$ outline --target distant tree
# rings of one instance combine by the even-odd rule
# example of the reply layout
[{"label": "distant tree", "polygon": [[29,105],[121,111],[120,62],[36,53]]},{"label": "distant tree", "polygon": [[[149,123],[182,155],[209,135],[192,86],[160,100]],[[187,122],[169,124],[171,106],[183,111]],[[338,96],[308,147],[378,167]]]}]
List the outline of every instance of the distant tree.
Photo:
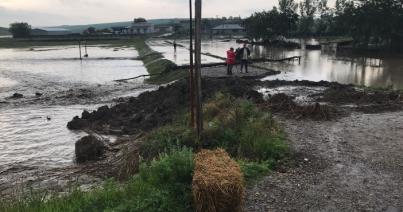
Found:
[{"label": "distant tree", "polygon": [[14,23],[10,24],[9,30],[11,34],[12,34],[14,38],[25,38],[30,36],[31,32],[31,27],[28,23],[24,23],[22,22],[20,23]]},{"label": "distant tree", "polygon": [[296,12],[298,8],[298,4],[294,1],[296,0],[279,0],[279,8],[280,12],[285,13],[296,13]]},{"label": "distant tree", "polygon": [[330,9],[327,4],[328,4],[328,0],[320,0],[318,3],[318,10],[319,16],[320,17],[315,20],[314,29],[314,34],[319,36],[324,35],[334,35],[336,34],[335,29],[335,13],[334,9]]},{"label": "distant tree", "polygon": [[259,12],[255,13],[244,21],[244,25],[249,36],[256,40],[262,39],[267,40],[279,35],[285,35],[289,32],[294,28],[298,19],[298,15],[295,13],[289,12],[291,13],[285,13],[281,12],[274,6],[273,9],[268,11]]},{"label": "distant tree", "polygon": [[140,17],[139,18],[135,18],[134,21],[134,23],[141,23],[146,22],[148,21],[144,18]]},{"label": "distant tree", "polygon": [[88,33],[89,34],[96,34],[96,28],[94,27],[90,27],[87,29]]},{"label": "distant tree", "polygon": [[299,32],[303,35],[307,36],[310,35],[313,31],[314,21],[315,15],[318,10],[318,0],[302,0],[299,5],[301,18],[300,17],[299,26]]},{"label": "distant tree", "polygon": [[280,27],[279,32],[280,34],[285,35],[289,34],[297,29],[297,25],[298,19],[299,17],[297,13],[298,5],[294,0],[279,0],[279,6],[280,16],[278,19],[279,23],[281,23],[279,27]]}]

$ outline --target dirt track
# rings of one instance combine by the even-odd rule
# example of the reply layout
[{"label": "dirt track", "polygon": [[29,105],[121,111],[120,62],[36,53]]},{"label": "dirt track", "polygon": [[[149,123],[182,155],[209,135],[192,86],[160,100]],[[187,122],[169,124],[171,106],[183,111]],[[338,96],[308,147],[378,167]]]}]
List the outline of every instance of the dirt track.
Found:
[{"label": "dirt track", "polygon": [[355,113],[347,117],[332,122],[299,121],[281,118],[277,117],[284,126],[289,138],[289,143],[295,153],[296,163],[289,168],[284,169],[286,173],[274,172],[268,176],[255,187],[248,190],[247,201],[247,211],[403,211],[403,112],[388,113],[370,114]]}]

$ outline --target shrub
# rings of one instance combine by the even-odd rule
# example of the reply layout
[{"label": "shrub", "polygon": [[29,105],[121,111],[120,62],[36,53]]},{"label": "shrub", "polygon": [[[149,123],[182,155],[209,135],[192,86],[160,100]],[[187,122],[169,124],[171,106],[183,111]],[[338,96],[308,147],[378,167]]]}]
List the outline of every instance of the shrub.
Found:
[{"label": "shrub", "polygon": [[211,101],[207,103],[204,110],[205,118],[205,133],[203,136],[204,144],[211,148],[218,147],[223,148],[235,157],[249,159],[258,161],[261,160],[274,160],[284,157],[288,150],[287,146],[284,142],[284,137],[283,133],[274,121],[270,113],[264,112],[251,102],[243,99],[237,99],[231,96],[220,93],[218,93]]},{"label": "shrub", "polygon": [[175,124],[171,125],[168,125],[155,130],[148,135],[145,140],[141,146],[140,151],[141,156],[146,160],[149,161],[163,153],[169,152],[175,149],[183,147],[190,147],[190,148],[194,147],[194,138],[193,130],[183,125]]}]

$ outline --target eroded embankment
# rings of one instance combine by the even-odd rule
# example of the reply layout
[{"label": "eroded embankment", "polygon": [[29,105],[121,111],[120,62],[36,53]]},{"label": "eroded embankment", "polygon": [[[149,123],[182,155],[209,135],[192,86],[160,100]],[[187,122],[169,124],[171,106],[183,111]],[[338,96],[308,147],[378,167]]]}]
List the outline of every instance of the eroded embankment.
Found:
[{"label": "eroded embankment", "polygon": [[[236,97],[243,97],[248,99],[252,99],[261,106],[275,113],[283,114],[291,118],[308,118],[318,120],[330,120],[352,111],[373,112],[378,112],[402,109],[401,98],[401,94],[397,91],[387,90],[371,91],[363,89],[358,89],[351,85],[344,85],[336,83],[324,82],[296,81],[267,81],[263,82],[256,80],[250,80],[237,78],[219,79],[207,78],[203,80],[203,98],[207,99],[217,92],[222,91],[227,92]],[[93,131],[104,134],[115,134],[119,135],[130,134],[136,134],[140,132],[147,131],[166,124],[173,120],[179,110],[186,110],[189,100],[188,88],[185,80],[181,80],[177,82],[161,88],[156,91],[143,93],[138,98],[131,98],[127,101],[116,105],[111,108],[104,106],[91,113],[84,111],[81,118],[76,116],[68,125],[69,129],[76,130],[84,130]],[[282,93],[275,94],[264,99],[262,94],[255,91],[259,88],[276,88],[282,86],[323,87],[326,89],[310,95],[311,98],[309,103],[303,105],[296,103],[295,97]]]},{"label": "eroded embankment", "polygon": [[[361,108],[372,108],[371,112],[380,112],[385,111],[384,105],[390,105],[389,110],[401,109],[401,94],[396,91],[383,90],[375,91],[361,88],[357,89],[350,85],[342,85],[337,83],[300,81],[262,81],[251,79],[231,78],[223,79],[205,78],[203,82],[203,99],[206,100],[219,91],[230,94],[235,97],[250,99],[265,110],[292,120],[298,119],[319,120],[333,120],[341,118],[355,111],[367,112]],[[74,118],[69,124],[70,129],[79,130],[108,135],[118,135],[118,141],[110,144],[105,154],[100,161],[92,162],[83,165],[62,169],[61,172],[66,172],[69,179],[82,176],[82,174],[100,179],[106,179],[110,177],[125,178],[123,171],[128,159],[126,155],[138,151],[139,143],[144,134],[152,130],[170,123],[174,120],[177,114],[186,110],[189,102],[188,86],[185,80],[180,80],[172,84],[162,87],[155,91],[143,93],[138,97],[124,98],[112,107],[104,106],[91,113],[83,112],[82,116]],[[301,104],[296,101],[297,94],[279,93],[267,96],[255,91],[261,88],[276,89],[289,86],[304,87],[323,87],[323,90],[319,89],[316,93],[310,95],[309,102]],[[46,171],[42,176],[51,175],[55,182],[62,178],[67,182],[63,177],[57,176],[51,171]],[[40,186],[40,179],[33,179],[31,183],[37,184],[41,189],[47,185]],[[14,177],[12,170],[7,173],[2,173]],[[5,188],[12,189],[12,185],[7,184]],[[344,99],[338,103],[337,99]],[[339,92],[342,90],[347,92]]]}]

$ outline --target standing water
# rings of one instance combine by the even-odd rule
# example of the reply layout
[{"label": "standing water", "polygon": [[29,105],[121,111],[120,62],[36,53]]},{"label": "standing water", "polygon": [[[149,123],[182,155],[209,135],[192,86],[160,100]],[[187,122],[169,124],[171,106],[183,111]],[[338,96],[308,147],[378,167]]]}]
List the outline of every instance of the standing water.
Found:
[{"label": "standing water", "polygon": [[[289,80],[333,81],[345,84],[350,84],[379,87],[393,87],[397,89],[403,88],[403,57],[396,55],[390,55],[387,57],[382,57],[382,55],[366,56],[339,53],[333,49],[314,50],[298,49],[273,48],[262,46],[248,46],[252,52],[251,58],[261,58],[278,59],[296,56],[301,56],[301,61],[300,65],[297,61],[286,63],[264,63],[259,65],[282,72],[280,75],[271,76],[266,78],[266,80],[278,79]],[[174,53],[172,46],[161,40],[152,41],[152,47],[156,50],[162,52],[165,57],[179,64],[188,63],[189,52],[183,48]],[[209,53],[223,57],[226,57],[226,51],[231,47],[237,48],[242,46],[242,44],[238,44],[233,40],[206,40],[202,42],[202,52]],[[221,60],[203,55],[203,63],[223,62]],[[189,46],[187,41],[182,40],[176,42],[182,45]],[[319,44],[314,40],[309,40],[309,44]]]},{"label": "standing water", "polygon": [[[51,102],[43,101],[39,103],[25,104],[17,104],[25,99],[13,100],[6,98],[17,92],[22,94],[27,98],[34,98],[36,92],[42,93],[45,97],[59,92],[63,92],[73,89],[85,88],[89,90],[96,90],[103,86],[115,87],[114,80],[134,77],[148,73],[141,61],[135,60],[137,53],[134,48],[114,48],[106,46],[92,46],[88,47],[89,58],[84,58],[81,62],[78,57],[78,48],[74,46],[57,46],[53,47],[26,49],[0,49],[0,174],[16,167],[35,167],[39,168],[60,167],[71,165],[74,158],[74,145],[77,140],[85,135],[85,133],[68,131],[66,125],[73,117],[80,114],[84,109],[91,110],[96,109],[98,105],[94,102],[89,105],[77,105],[73,102],[69,103],[68,100],[58,103],[57,99]],[[139,94],[139,89],[131,91]],[[142,85],[142,80],[137,83]]]}]

